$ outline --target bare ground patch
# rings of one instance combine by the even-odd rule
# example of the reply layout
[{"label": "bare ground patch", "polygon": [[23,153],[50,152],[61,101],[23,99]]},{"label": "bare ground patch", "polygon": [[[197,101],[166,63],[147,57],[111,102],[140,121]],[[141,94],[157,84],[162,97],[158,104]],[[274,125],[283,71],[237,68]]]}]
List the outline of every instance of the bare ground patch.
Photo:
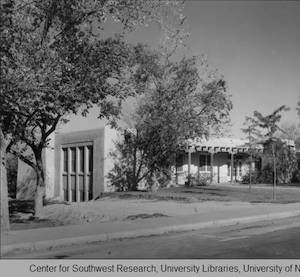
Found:
[{"label": "bare ground patch", "polygon": [[104,193],[99,196],[97,200],[77,203],[53,202],[53,201],[46,203],[43,212],[43,217],[39,219],[32,219],[32,202],[28,201],[11,201],[10,206],[10,212],[12,225],[12,229],[24,229],[39,228],[63,225],[98,223],[110,221],[130,220],[169,216],[182,216],[194,214],[202,214],[218,211],[240,209],[247,209],[257,205],[278,205],[290,203],[300,202],[300,188],[278,188],[276,201],[272,201],[272,187],[253,187],[250,194],[247,186],[239,186],[213,185],[205,187],[176,187],[168,189],[162,189],[155,193],[151,192],[122,192]]}]

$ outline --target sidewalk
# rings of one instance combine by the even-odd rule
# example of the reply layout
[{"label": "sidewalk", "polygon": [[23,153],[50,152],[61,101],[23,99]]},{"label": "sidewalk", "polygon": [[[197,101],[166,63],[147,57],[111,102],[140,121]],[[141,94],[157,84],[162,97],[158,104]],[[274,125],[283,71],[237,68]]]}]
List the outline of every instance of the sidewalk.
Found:
[{"label": "sidewalk", "polygon": [[158,235],[170,232],[190,231],[208,227],[217,227],[233,225],[241,223],[250,223],[260,221],[285,218],[300,215],[300,203],[284,204],[268,204],[242,208],[213,211],[200,214],[196,214],[133,220],[134,221],[123,221],[105,222],[97,224],[74,225],[36,229],[13,231],[1,234],[1,256],[5,258],[5,255],[14,252],[27,252],[41,250],[47,250],[74,245],[84,244],[123,238],[130,238],[154,235]]}]

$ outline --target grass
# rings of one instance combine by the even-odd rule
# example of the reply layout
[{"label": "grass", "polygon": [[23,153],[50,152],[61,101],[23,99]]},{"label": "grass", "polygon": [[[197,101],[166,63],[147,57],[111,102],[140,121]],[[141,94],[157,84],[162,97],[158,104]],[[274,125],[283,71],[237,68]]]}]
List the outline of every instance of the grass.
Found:
[{"label": "grass", "polygon": [[290,187],[278,186],[276,189],[276,199],[273,201],[272,186],[268,186],[256,185],[252,186],[251,192],[249,192],[248,186],[242,185],[229,186],[225,184],[218,185],[214,185],[197,187],[176,187],[160,189],[157,193],[147,192],[143,192],[139,191],[135,192],[118,192],[102,193],[99,198],[100,199],[104,197],[116,197],[122,199],[143,199],[163,201],[179,201],[188,202],[211,201],[237,201],[255,203],[279,203],[283,204],[300,202],[300,187]]}]

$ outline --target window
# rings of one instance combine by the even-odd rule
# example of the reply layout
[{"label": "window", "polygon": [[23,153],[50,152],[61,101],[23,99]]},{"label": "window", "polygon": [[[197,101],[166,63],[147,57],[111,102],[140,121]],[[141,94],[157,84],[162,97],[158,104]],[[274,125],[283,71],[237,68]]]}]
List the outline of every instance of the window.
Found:
[{"label": "window", "polygon": [[76,149],[77,148],[73,147],[71,149],[71,172],[76,172]]},{"label": "window", "polygon": [[89,172],[92,172],[93,170],[93,148],[94,147],[90,146],[88,148],[88,153],[89,167],[88,165]]},{"label": "window", "polygon": [[231,162],[228,162],[227,165],[227,176],[230,176],[230,174]]},{"label": "window", "polygon": [[238,162],[239,172],[239,176],[242,176],[242,162],[240,161]]},{"label": "window", "polygon": [[205,170],[206,168],[206,155],[200,155],[200,171],[207,171]]},{"label": "window", "polygon": [[67,148],[63,148],[63,171],[66,172],[68,171],[68,150]]},{"label": "window", "polygon": [[80,165],[79,170],[80,172],[84,172],[84,165],[85,167],[84,158],[84,147],[79,147],[79,155],[80,163],[79,163]]},{"label": "window", "polygon": [[178,172],[183,171],[184,157],[182,154],[180,154],[176,156],[176,166]]},{"label": "window", "polygon": [[82,201],[90,199],[93,197],[93,186],[92,182],[93,178],[93,145],[81,143],[77,145],[73,144],[69,146],[65,145],[62,148],[62,180],[61,178],[64,194],[64,199],[67,201]]},{"label": "window", "polygon": [[210,154],[204,154],[202,155],[201,153],[199,160],[199,168],[200,172],[204,172],[211,171],[211,159]]}]

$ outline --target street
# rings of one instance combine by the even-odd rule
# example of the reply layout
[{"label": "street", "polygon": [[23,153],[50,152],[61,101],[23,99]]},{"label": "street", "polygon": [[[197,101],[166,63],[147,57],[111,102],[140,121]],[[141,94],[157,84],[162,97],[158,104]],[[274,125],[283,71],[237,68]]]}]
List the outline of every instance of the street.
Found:
[{"label": "street", "polygon": [[281,259],[283,258],[296,259],[300,258],[300,217],[292,218],[266,222],[260,222],[252,224],[246,224],[220,228],[210,228],[194,231],[168,234],[159,236],[143,237],[132,239],[117,240],[81,246],[74,246],[58,250],[36,253],[38,252],[23,254],[12,254],[3,258],[14,258],[55,259],[265,259]]}]

